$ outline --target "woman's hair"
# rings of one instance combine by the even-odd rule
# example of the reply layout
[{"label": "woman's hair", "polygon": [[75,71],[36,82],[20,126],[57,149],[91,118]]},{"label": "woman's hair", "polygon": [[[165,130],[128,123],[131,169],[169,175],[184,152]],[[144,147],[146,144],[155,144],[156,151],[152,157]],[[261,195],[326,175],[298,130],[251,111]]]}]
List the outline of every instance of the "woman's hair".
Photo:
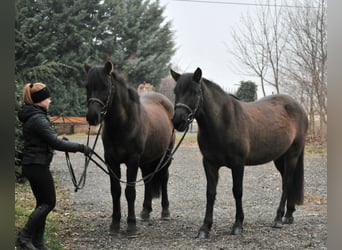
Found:
[{"label": "woman's hair", "polygon": [[38,82],[36,83],[27,83],[24,88],[23,95],[23,99],[25,104],[32,104],[40,102],[50,97],[50,93],[48,89],[45,84]]}]

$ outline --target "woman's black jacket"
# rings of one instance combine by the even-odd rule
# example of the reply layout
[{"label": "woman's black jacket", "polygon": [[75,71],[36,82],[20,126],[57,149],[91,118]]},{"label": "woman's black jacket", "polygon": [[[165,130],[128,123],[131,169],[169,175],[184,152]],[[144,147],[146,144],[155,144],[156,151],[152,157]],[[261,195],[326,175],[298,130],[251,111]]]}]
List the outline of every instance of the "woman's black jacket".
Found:
[{"label": "woman's black jacket", "polygon": [[24,147],[23,154],[22,165],[38,164],[45,165],[49,165],[52,160],[54,149],[61,151],[72,152],[84,152],[84,145],[64,140],[58,138],[58,136],[51,123],[48,117],[46,109],[42,107],[34,105],[25,104],[18,110],[18,116],[19,120],[23,123],[23,127]]}]

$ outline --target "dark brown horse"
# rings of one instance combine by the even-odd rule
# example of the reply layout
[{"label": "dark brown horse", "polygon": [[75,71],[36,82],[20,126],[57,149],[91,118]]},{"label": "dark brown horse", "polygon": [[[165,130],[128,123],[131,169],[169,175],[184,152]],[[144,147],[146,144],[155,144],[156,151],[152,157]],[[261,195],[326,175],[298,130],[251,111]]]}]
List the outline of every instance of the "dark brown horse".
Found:
[{"label": "dark brown horse", "polygon": [[172,132],[173,128],[172,122],[173,110],[173,104],[164,96],[155,92],[149,92],[139,97],[135,89],[128,87],[123,79],[113,69],[112,62],[108,62],[103,66],[92,67],[85,65],[88,75],[87,88],[88,109],[86,117],[89,125],[96,125],[104,121],[102,137],[106,163],[111,173],[110,178],[113,207],[112,222],[109,229],[113,235],[118,234],[120,230],[121,210],[120,202],[121,190],[120,179],[121,175],[120,164],[124,163],[127,167],[127,182],[125,194],[128,203],[127,232],[128,236],[136,236],[136,228],[135,201],[136,195],[135,184],[137,177],[138,167],[140,167],[145,183],[145,190],[143,208],[140,216],[147,220],[152,209],[152,199],[162,194],[162,219],[170,218],[167,189],[169,163],[166,156],[160,165],[161,158],[172,150],[175,138]]},{"label": "dark brown horse", "polygon": [[[301,204],[303,200],[304,171],[303,160],[305,140],[308,126],[308,122],[306,114],[302,107],[290,97],[285,95],[277,95],[266,97],[258,101],[250,103],[243,102],[226,93],[217,85],[203,78],[201,69],[197,68],[194,73],[186,73],[181,75],[171,70],[171,75],[177,82],[175,89],[175,111],[173,122],[176,129],[183,132],[193,117],[197,120],[199,129],[198,134],[198,142],[203,158],[203,163],[207,181],[207,201],[204,221],[196,237],[201,238],[208,237],[213,221],[213,212],[220,167],[225,165],[231,169],[233,182],[233,193],[236,205],[236,212],[235,221],[230,234],[241,234],[244,217],[242,202],[244,165],[256,165],[274,161],[275,165],[282,177],[282,193],[279,206],[272,226],[278,228],[284,223],[292,223],[296,204]],[[285,203],[287,209],[285,214]]]}]

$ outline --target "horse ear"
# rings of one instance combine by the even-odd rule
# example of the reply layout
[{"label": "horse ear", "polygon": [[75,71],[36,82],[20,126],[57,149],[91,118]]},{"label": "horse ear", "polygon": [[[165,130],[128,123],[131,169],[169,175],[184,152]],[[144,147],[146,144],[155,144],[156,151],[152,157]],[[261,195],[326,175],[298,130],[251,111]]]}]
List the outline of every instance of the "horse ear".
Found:
[{"label": "horse ear", "polygon": [[109,75],[111,75],[113,68],[114,68],[112,63],[109,61],[108,60],[105,64],[105,68],[104,66],[105,70],[105,72]]},{"label": "horse ear", "polygon": [[180,76],[180,74],[176,72],[171,69],[170,70],[171,75],[175,81],[179,81],[178,80]]},{"label": "horse ear", "polygon": [[194,73],[193,78],[194,81],[198,83],[199,83],[199,80],[200,82],[202,76],[202,72],[200,68],[198,67]]},{"label": "horse ear", "polygon": [[88,73],[91,67],[89,64],[85,63],[84,66],[85,69],[87,73]]}]

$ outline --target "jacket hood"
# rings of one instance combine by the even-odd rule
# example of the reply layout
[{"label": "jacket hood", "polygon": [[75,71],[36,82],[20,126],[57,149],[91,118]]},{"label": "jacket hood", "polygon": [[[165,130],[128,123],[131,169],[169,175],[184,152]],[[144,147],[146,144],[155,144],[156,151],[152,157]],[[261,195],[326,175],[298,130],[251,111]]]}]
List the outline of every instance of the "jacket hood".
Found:
[{"label": "jacket hood", "polygon": [[25,122],[31,117],[37,114],[47,115],[47,110],[42,107],[34,105],[26,104],[24,104],[18,111],[18,117],[20,121],[24,123]]}]

